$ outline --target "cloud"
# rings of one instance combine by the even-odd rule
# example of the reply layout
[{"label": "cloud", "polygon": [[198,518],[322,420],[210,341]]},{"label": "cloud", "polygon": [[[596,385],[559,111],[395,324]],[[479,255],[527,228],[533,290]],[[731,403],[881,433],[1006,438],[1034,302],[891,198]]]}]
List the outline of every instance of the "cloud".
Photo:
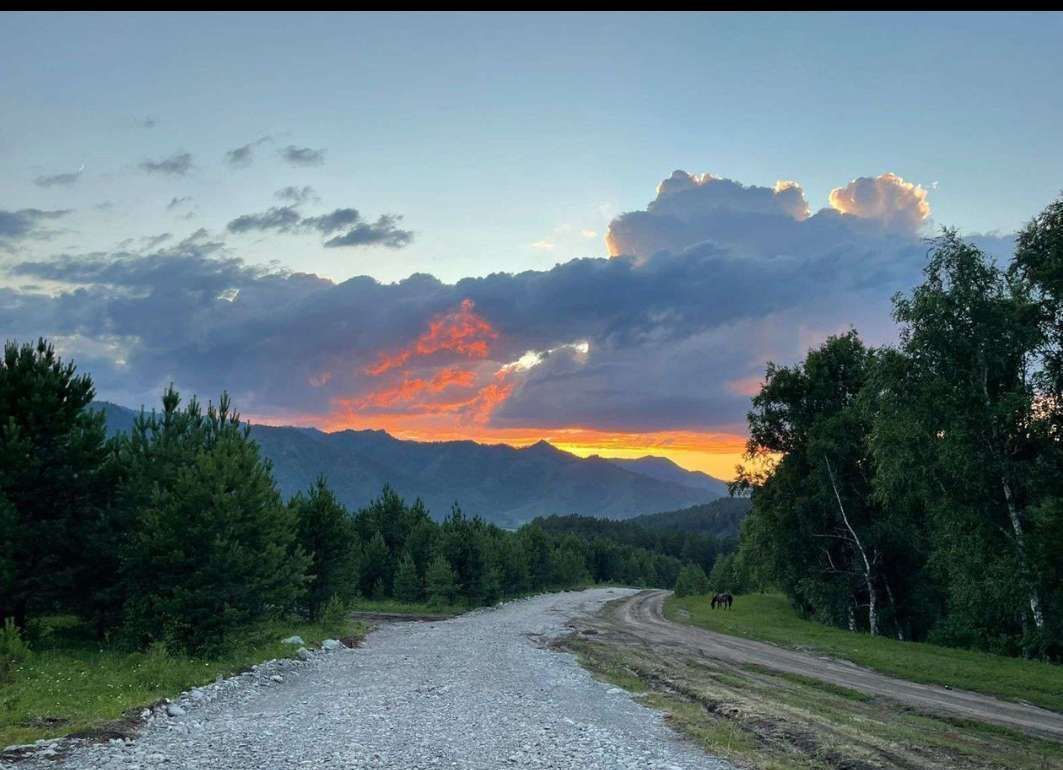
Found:
[{"label": "cloud", "polygon": [[414,236],[411,231],[401,229],[397,226],[403,217],[399,215],[386,214],[379,216],[375,222],[359,222],[345,232],[326,240],[323,245],[327,248],[355,247],[377,245],[393,249],[400,249],[412,242]]},{"label": "cloud", "polygon": [[236,234],[271,231],[282,233],[298,233],[313,232],[327,238],[322,245],[327,248],[379,245],[397,249],[407,245],[413,240],[413,233],[398,227],[402,216],[386,214],[381,216],[374,222],[365,221],[356,208],[340,208],[319,216],[304,216],[298,209],[308,188],[301,190],[286,188],[278,193],[278,197],[295,196],[298,202],[285,206],[272,207],[262,212],[242,215],[230,221],[227,226],[228,231]]},{"label": "cloud", "polygon": [[9,245],[24,239],[46,237],[50,232],[42,227],[45,223],[61,218],[70,214],[72,210],[44,210],[33,208],[10,211],[0,209],[0,246]]},{"label": "cloud", "polygon": [[70,186],[77,182],[80,178],[84,170],[83,164],[80,168],[72,172],[67,172],[50,175],[43,175],[35,178],[34,182],[37,186],[46,188],[58,186]]},{"label": "cloud", "polygon": [[191,154],[186,152],[178,152],[166,158],[157,161],[145,160],[139,164],[139,168],[148,173],[176,176],[183,176],[188,174],[193,167],[193,159]]},{"label": "cloud", "polygon": [[287,162],[292,165],[301,166],[318,166],[324,163],[325,149],[314,149],[307,147],[300,147],[293,145],[288,145],[278,151],[281,157]]},{"label": "cloud", "polygon": [[[10,336],[59,336],[74,357],[86,356],[102,396],[130,404],[153,403],[167,382],[208,397],[228,388],[244,413],[260,419],[332,427],[378,427],[419,438],[470,436],[488,440],[553,431],[566,435],[652,433],[660,442],[705,443],[705,436],[742,432],[749,391],[763,374],[766,361],[792,362],[827,335],[855,327],[873,343],[892,339],[889,296],[917,284],[927,251],[920,234],[891,225],[894,214],[855,215],[828,208],[810,215],[799,186],[750,187],[707,176],[671,175],[645,210],[617,216],[608,230],[617,256],[566,261],[548,270],[502,273],[446,283],[423,273],[386,285],[364,275],[342,282],[243,262],[219,238],[202,229],[180,241],[166,240],[144,252],[74,254],[17,263],[10,272],[25,284],[48,282],[53,292],[0,289],[0,325]],[[299,232],[364,241],[358,227],[385,233],[394,221],[367,221],[352,207],[311,215],[287,204],[230,221],[228,232]],[[293,205],[307,196],[286,193],[279,198]]]},{"label": "cloud", "polygon": [[193,200],[191,196],[176,196],[171,198],[170,202],[167,204],[166,208],[169,212],[190,204]]},{"label": "cloud", "polygon": [[876,177],[861,177],[854,179],[844,187],[834,188],[829,195],[830,206],[841,213],[878,222],[885,228],[908,233],[916,233],[931,214],[927,197],[928,191],[921,186],[907,182],[895,174],[888,172]]},{"label": "cloud", "polygon": [[318,202],[320,199],[313,187],[307,186],[287,186],[275,192],[274,197],[280,200],[293,205],[301,205],[310,202]]},{"label": "cloud", "polygon": [[250,166],[254,158],[254,151],[256,147],[264,143],[272,141],[271,136],[264,136],[254,141],[238,147],[226,151],[224,158],[226,163],[230,166],[236,168],[242,168]]}]

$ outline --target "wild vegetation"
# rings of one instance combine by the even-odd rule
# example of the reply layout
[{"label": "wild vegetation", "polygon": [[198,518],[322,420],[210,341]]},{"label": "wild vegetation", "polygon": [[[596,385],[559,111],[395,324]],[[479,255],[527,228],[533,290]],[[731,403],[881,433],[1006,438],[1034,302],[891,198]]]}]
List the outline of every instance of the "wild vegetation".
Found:
[{"label": "wild vegetation", "polygon": [[770,366],[749,416],[748,458],[772,465],[767,473],[751,462],[735,486],[752,492],[753,509],[744,525],[738,553],[716,565],[717,577],[735,591],[762,584],[780,587],[800,615],[843,628],[1006,654],[1059,660],[1063,649],[1063,198],[1047,208],[1019,234],[1013,260],[1002,267],[950,230],[932,242],[924,282],[908,295],[895,297],[895,318],[900,326],[899,345],[869,349],[854,331],[830,338],[795,367]]}]

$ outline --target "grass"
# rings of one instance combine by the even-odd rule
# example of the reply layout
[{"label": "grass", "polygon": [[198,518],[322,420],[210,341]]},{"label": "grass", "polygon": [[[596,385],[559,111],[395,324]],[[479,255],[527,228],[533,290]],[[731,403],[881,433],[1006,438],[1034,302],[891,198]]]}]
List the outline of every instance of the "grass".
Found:
[{"label": "grass", "polygon": [[596,677],[631,691],[646,705],[663,711],[668,723],[715,756],[724,757],[739,767],[761,770],[837,770],[841,768],[880,769],[965,770],[1039,770],[1063,768],[1063,744],[1031,737],[1001,727],[959,720],[937,718],[895,706],[887,700],[869,698],[841,688],[756,667],[739,667],[618,640],[591,640],[575,637],[562,642]]},{"label": "grass", "polygon": [[233,640],[232,650],[222,657],[210,660],[168,654],[159,647],[145,652],[129,652],[102,646],[71,618],[55,617],[37,621],[35,651],[15,668],[13,681],[0,685],[0,747],[93,730],[124,715],[188,689],[239,672],[266,660],[294,655],[296,648],[280,642],[292,634],[301,636],[310,647],[327,638],[362,636],[364,626],[347,620],[329,624],[272,621],[249,628]]},{"label": "grass", "polygon": [[673,621],[693,624],[717,632],[769,642],[790,648],[808,650],[847,660],[886,674],[918,682],[943,685],[1031,703],[1056,711],[1063,711],[1063,666],[964,650],[850,632],[799,618],[782,595],[752,594],[737,597],[731,610],[711,610],[707,597],[671,597],[665,604],[665,615]]},{"label": "grass", "polygon": [[389,599],[380,600],[357,598],[349,605],[351,610],[355,612],[424,615],[456,615],[466,612],[469,608],[463,605],[433,605],[426,603],[412,603]]}]

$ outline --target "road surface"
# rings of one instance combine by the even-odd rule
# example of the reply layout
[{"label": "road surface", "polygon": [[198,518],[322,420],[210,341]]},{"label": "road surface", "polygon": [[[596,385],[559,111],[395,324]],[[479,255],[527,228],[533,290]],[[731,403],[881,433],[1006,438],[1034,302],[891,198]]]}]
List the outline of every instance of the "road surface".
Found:
[{"label": "road surface", "polygon": [[623,641],[651,646],[693,656],[700,656],[740,665],[752,664],[787,673],[796,674],[894,701],[928,713],[981,721],[1004,726],[1031,734],[1063,741],[1063,715],[1034,706],[961,690],[911,682],[887,676],[844,661],[786,649],[770,644],[721,634],[666,619],[663,614],[663,603],[670,592],[654,590],[635,594],[599,616],[581,621],[576,626],[591,629]]},{"label": "road surface", "polygon": [[264,669],[190,693],[176,703],[175,715],[155,717],[133,742],[86,745],[48,757],[32,757],[18,764],[19,769],[147,770],[153,767],[180,770],[253,770],[387,768],[397,770],[424,768],[598,770],[724,770],[729,767],[671,731],[661,714],[637,703],[628,693],[592,678],[571,655],[546,648],[545,642],[571,632],[567,624],[575,618],[594,614],[607,602],[636,592],[623,589],[594,589],[540,596],[440,622],[387,624],[369,635],[361,648],[317,655],[307,663]]}]

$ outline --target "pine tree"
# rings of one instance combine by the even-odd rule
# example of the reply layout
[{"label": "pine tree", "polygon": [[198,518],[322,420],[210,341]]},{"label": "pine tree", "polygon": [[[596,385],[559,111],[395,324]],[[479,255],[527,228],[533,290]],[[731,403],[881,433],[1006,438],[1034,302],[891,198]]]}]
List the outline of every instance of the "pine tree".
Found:
[{"label": "pine tree", "polygon": [[306,493],[297,494],[288,504],[296,515],[299,544],[311,559],[310,578],[307,588],[306,617],[318,619],[322,610],[333,596],[343,601],[352,598],[357,589],[356,561],[357,535],[353,521],[347,511],[337,500],[322,475]]},{"label": "pine tree", "polygon": [[[215,653],[224,649],[227,634],[235,628],[260,619],[279,616],[294,608],[302,597],[309,560],[298,544],[295,513],[281,502],[269,468],[224,394],[217,408],[210,408],[204,417],[192,403],[183,422],[195,424],[183,437],[193,436],[199,445],[189,462],[174,468],[172,480],[155,485],[147,505],[138,512],[122,564],[128,598],[124,634],[140,645],[162,640],[172,648],[193,653]],[[152,424],[153,439],[145,448],[180,437],[170,435],[176,421]]]},{"label": "pine tree", "polygon": [[426,576],[426,591],[429,603],[435,606],[443,606],[453,604],[457,595],[457,576],[446,558],[441,555],[436,555],[430,562]]},{"label": "pine tree", "polygon": [[422,590],[421,581],[418,575],[416,565],[411,555],[407,551],[400,560],[397,567],[394,582],[394,593],[396,598],[402,601],[413,603],[419,601],[422,597]]},{"label": "pine tree", "polygon": [[63,363],[50,344],[42,339],[35,345],[6,343],[0,367],[0,496],[6,499],[11,526],[0,540],[0,571],[7,574],[5,589],[0,595],[0,623],[10,616],[21,629],[33,610],[58,604],[77,611],[83,572],[91,558],[81,543],[105,505],[107,493],[105,431],[102,415],[87,408],[95,395],[90,377],[77,374],[73,363]]}]

